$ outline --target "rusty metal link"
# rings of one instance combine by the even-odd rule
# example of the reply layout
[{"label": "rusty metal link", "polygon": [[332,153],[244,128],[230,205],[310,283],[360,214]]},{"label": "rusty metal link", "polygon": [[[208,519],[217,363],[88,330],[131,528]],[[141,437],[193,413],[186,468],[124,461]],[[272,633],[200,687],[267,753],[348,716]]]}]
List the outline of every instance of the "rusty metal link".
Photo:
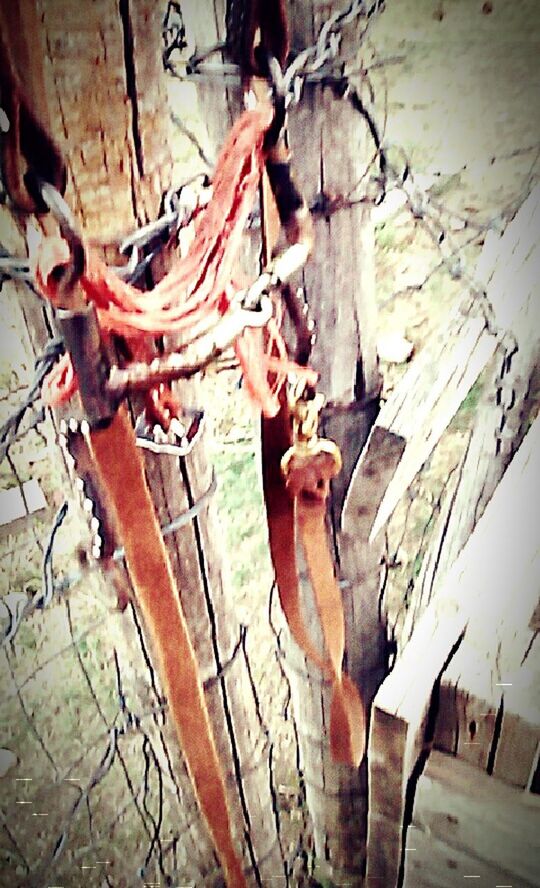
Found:
[{"label": "rusty metal link", "polygon": [[255,291],[252,286],[247,292],[253,294],[253,302],[247,304],[245,291],[236,295],[229,313],[220,320],[209,332],[195,340],[180,352],[173,352],[152,360],[149,364],[145,362],[133,362],[124,367],[112,366],[106,383],[106,390],[111,398],[122,398],[129,392],[146,390],[162,383],[166,384],[179,379],[188,379],[215,362],[233,343],[236,338],[247,328],[260,328],[266,326],[272,316],[273,308],[270,298],[266,294],[266,287],[270,280],[267,274],[260,292]]},{"label": "rusty metal link", "polygon": [[59,302],[66,299],[66,308],[75,308],[73,301],[76,286],[85,269],[85,251],[81,235],[71,210],[58,189],[53,185],[40,179],[37,184],[41,198],[49,211],[58,224],[62,236],[68,244],[70,253],[70,261],[68,265],[63,267],[63,274],[58,286]]}]

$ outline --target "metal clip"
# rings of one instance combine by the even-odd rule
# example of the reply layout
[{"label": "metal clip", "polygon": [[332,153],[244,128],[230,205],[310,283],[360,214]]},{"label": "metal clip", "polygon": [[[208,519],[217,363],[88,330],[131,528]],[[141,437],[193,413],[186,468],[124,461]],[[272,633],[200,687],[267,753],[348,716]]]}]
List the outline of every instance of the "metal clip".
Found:
[{"label": "metal clip", "polygon": [[[135,425],[136,445],[157,454],[167,454],[175,456],[185,456],[190,453],[203,432],[205,420],[203,411],[185,407],[182,412],[182,418],[176,417],[172,419],[167,432],[158,424],[151,425],[148,421],[146,411],[140,414]],[[188,424],[183,422],[184,416],[190,420]]]},{"label": "metal clip", "polygon": [[[342,463],[341,454],[337,445],[331,440],[319,437],[318,431],[319,416],[325,402],[325,396],[319,392],[312,392],[304,379],[292,379],[288,394],[288,403],[292,421],[293,440],[291,446],[282,457],[281,464],[281,470],[284,477],[288,479],[290,474],[292,465],[301,465],[304,472],[308,465],[319,471],[323,465],[327,471],[330,464],[332,477],[340,471]],[[318,459],[323,456],[330,457],[330,461]]]},{"label": "metal clip", "polygon": [[264,141],[264,149],[268,150],[274,147],[280,139],[286,124],[286,100],[287,96],[283,74],[278,59],[264,50],[260,45],[255,50],[256,59],[259,66],[270,85],[274,112],[272,121],[266,133]]},{"label": "metal clip", "polygon": [[293,378],[290,382],[287,398],[289,409],[293,422],[293,437],[294,443],[308,443],[317,437],[317,431],[320,413],[325,402],[325,396],[321,393],[311,391],[304,378]]}]

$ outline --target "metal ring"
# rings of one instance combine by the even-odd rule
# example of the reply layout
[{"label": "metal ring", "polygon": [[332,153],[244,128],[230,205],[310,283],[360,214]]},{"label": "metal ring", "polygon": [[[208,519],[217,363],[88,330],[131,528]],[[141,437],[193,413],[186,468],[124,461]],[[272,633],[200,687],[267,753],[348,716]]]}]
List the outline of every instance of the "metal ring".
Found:
[{"label": "metal ring", "polygon": [[61,234],[68,244],[70,251],[70,263],[59,285],[59,291],[63,294],[69,294],[84,272],[85,268],[85,248],[74,217],[70,208],[56,187],[49,183],[38,179],[38,189],[43,201],[59,225]]}]

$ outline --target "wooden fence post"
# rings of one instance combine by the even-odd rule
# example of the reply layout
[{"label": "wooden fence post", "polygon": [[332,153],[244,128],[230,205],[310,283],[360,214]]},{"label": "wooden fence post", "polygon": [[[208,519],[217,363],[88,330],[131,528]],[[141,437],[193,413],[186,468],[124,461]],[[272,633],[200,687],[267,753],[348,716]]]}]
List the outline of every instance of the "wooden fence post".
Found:
[{"label": "wooden fence post", "polygon": [[[344,457],[344,469],[333,488],[331,509],[332,535],[343,595],[346,625],[345,667],[359,687],[367,707],[387,669],[386,634],[378,612],[378,597],[381,544],[368,542],[370,527],[387,481],[401,452],[401,439],[387,435],[381,443],[380,461],[370,465],[365,492],[355,493],[347,508],[355,514],[347,532],[342,529],[342,511],[352,473],[378,411],[380,383],[376,350],[376,313],[374,267],[374,232],[369,210],[360,204],[314,214],[314,250],[301,278],[316,323],[317,337],[311,363],[321,375],[320,388],[329,400],[323,414],[323,433],[337,441]],[[358,770],[333,763],[324,727],[329,724],[329,693],[316,669],[310,667],[291,642],[287,651],[309,810],[313,819],[317,859],[335,881],[361,880],[365,862],[367,795],[366,760]],[[325,201],[348,195],[365,173],[373,154],[364,118],[329,85],[305,83],[300,103],[290,109],[289,128],[293,170],[309,206],[324,207]],[[300,51],[315,42],[321,27],[337,9],[339,4],[296,0],[289,4],[292,51]],[[350,24],[342,34],[341,51],[344,57],[358,50],[356,25]],[[307,615],[315,638],[318,630],[315,618]],[[307,604],[306,613],[315,614],[315,608]]]},{"label": "wooden fence post", "polygon": [[[65,0],[39,0],[36,32],[27,34],[26,44],[45,59],[44,97],[53,132],[66,154],[70,180],[66,198],[74,209],[88,239],[110,253],[118,244],[118,238],[157,215],[160,198],[170,184],[169,116],[163,79],[161,52],[161,26],[164,9],[153,1],[103,0],[77,7]],[[221,551],[214,504],[206,502],[194,520],[169,537],[167,544],[205,687],[207,702],[226,781],[235,837],[251,885],[287,883],[275,799],[272,750],[262,725],[239,621],[232,609],[223,580]],[[167,860],[164,871],[168,878],[213,886],[218,875],[214,852],[205,826],[198,812],[173,728],[167,718],[156,717],[153,727],[167,791],[161,831],[180,851],[176,869]],[[189,457],[146,456],[147,475],[159,519],[164,524],[194,504],[211,484],[212,472],[203,438]],[[126,640],[120,666],[133,712],[142,704],[160,705],[159,676],[155,675],[136,605],[129,605],[123,617]],[[41,306],[26,313],[33,343],[45,339],[45,311]],[[131,867],[117,848],[119,870]],[[29,88],[33,88],[34,69],[26,70]]]}]

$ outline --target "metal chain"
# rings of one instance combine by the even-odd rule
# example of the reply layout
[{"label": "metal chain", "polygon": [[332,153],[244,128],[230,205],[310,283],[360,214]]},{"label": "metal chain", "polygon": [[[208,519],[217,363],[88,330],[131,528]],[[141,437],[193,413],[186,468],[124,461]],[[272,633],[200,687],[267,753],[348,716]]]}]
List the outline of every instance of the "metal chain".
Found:
[{"label": "metal chain", "polygon": [[[115,274],[130,283],[136,283],[153,260],[161,251],[172,236],[182,228],[190,224],[195,215],[209,202],[211,195],[211,186],[209,178],[205,172],[190,177],[179,185],[168,190],[164,195],[161,202],[161,212],[155,220],[136,229],[124,238],[120,245],[120,252],[128,257],[127,264],[111,268]],[[29,261],[27,257],[18,257],[12,254],[0,243],[0,291],[5,281],[12,281],[25,283],[35,292]],[[193,187],[196,182],[200,183],[198,188]]]},{"label": "metal chain", "polygon": [[[364,16],[367,22],[365,33],[375,14],[383,10],[386,0],[355,0],[335,12],[322,26],[314,44],[299,52],[286,70],[284,76],[289,102],[297,103],[301,97],[305,82],[319,82],[334,75],[332,68],[339,56],[343,30],[358,18]],[[218,52],[226,52],[227,48],[225,43],[219,42],[209,47],[196,51],[187,61],[182,62],[186,73],[179,73],[170,60],[172,49],[186,48],[184,24],[178,23],[177,37],[171,37],[169,22],[170,16],[168,8],[164,21],[164,44],[163,61],[165,69],[172,75],[181,79],[205,79],[224,78],[240,85],[242,81],[240,67],[229,62],[208,62],[209,57]],[[340,81],[343,76],[342,65],[336,75]]]},{"label": "metal chain", "polygon": [[162,37],[164,46],[163,53],[163,61],[166,71],[172,67],[170,60],[172,53],[176,50],[182,51],[187,45],[185,27],[181,9],[181,4],[173,0],[169,0],[163,21],[162,30]]},{"label": "metal chain", "polygon": [[[311,79],[321,79],[329,73],[326,69],[330,63],[335,62],[339,55],[344,28],[363,15],[369,24],[375,14],[382,11],[384,7],[385,0],[374,0],[370,4],[364,0],[354,0],[348,6],[335,12],[323,25],[315,43],[300,52],[286,70],[284,74],[285,87],[291,101],[298,103],[302,94],[304,83]],[[339,79],[343,77],[342,70]]]}]

